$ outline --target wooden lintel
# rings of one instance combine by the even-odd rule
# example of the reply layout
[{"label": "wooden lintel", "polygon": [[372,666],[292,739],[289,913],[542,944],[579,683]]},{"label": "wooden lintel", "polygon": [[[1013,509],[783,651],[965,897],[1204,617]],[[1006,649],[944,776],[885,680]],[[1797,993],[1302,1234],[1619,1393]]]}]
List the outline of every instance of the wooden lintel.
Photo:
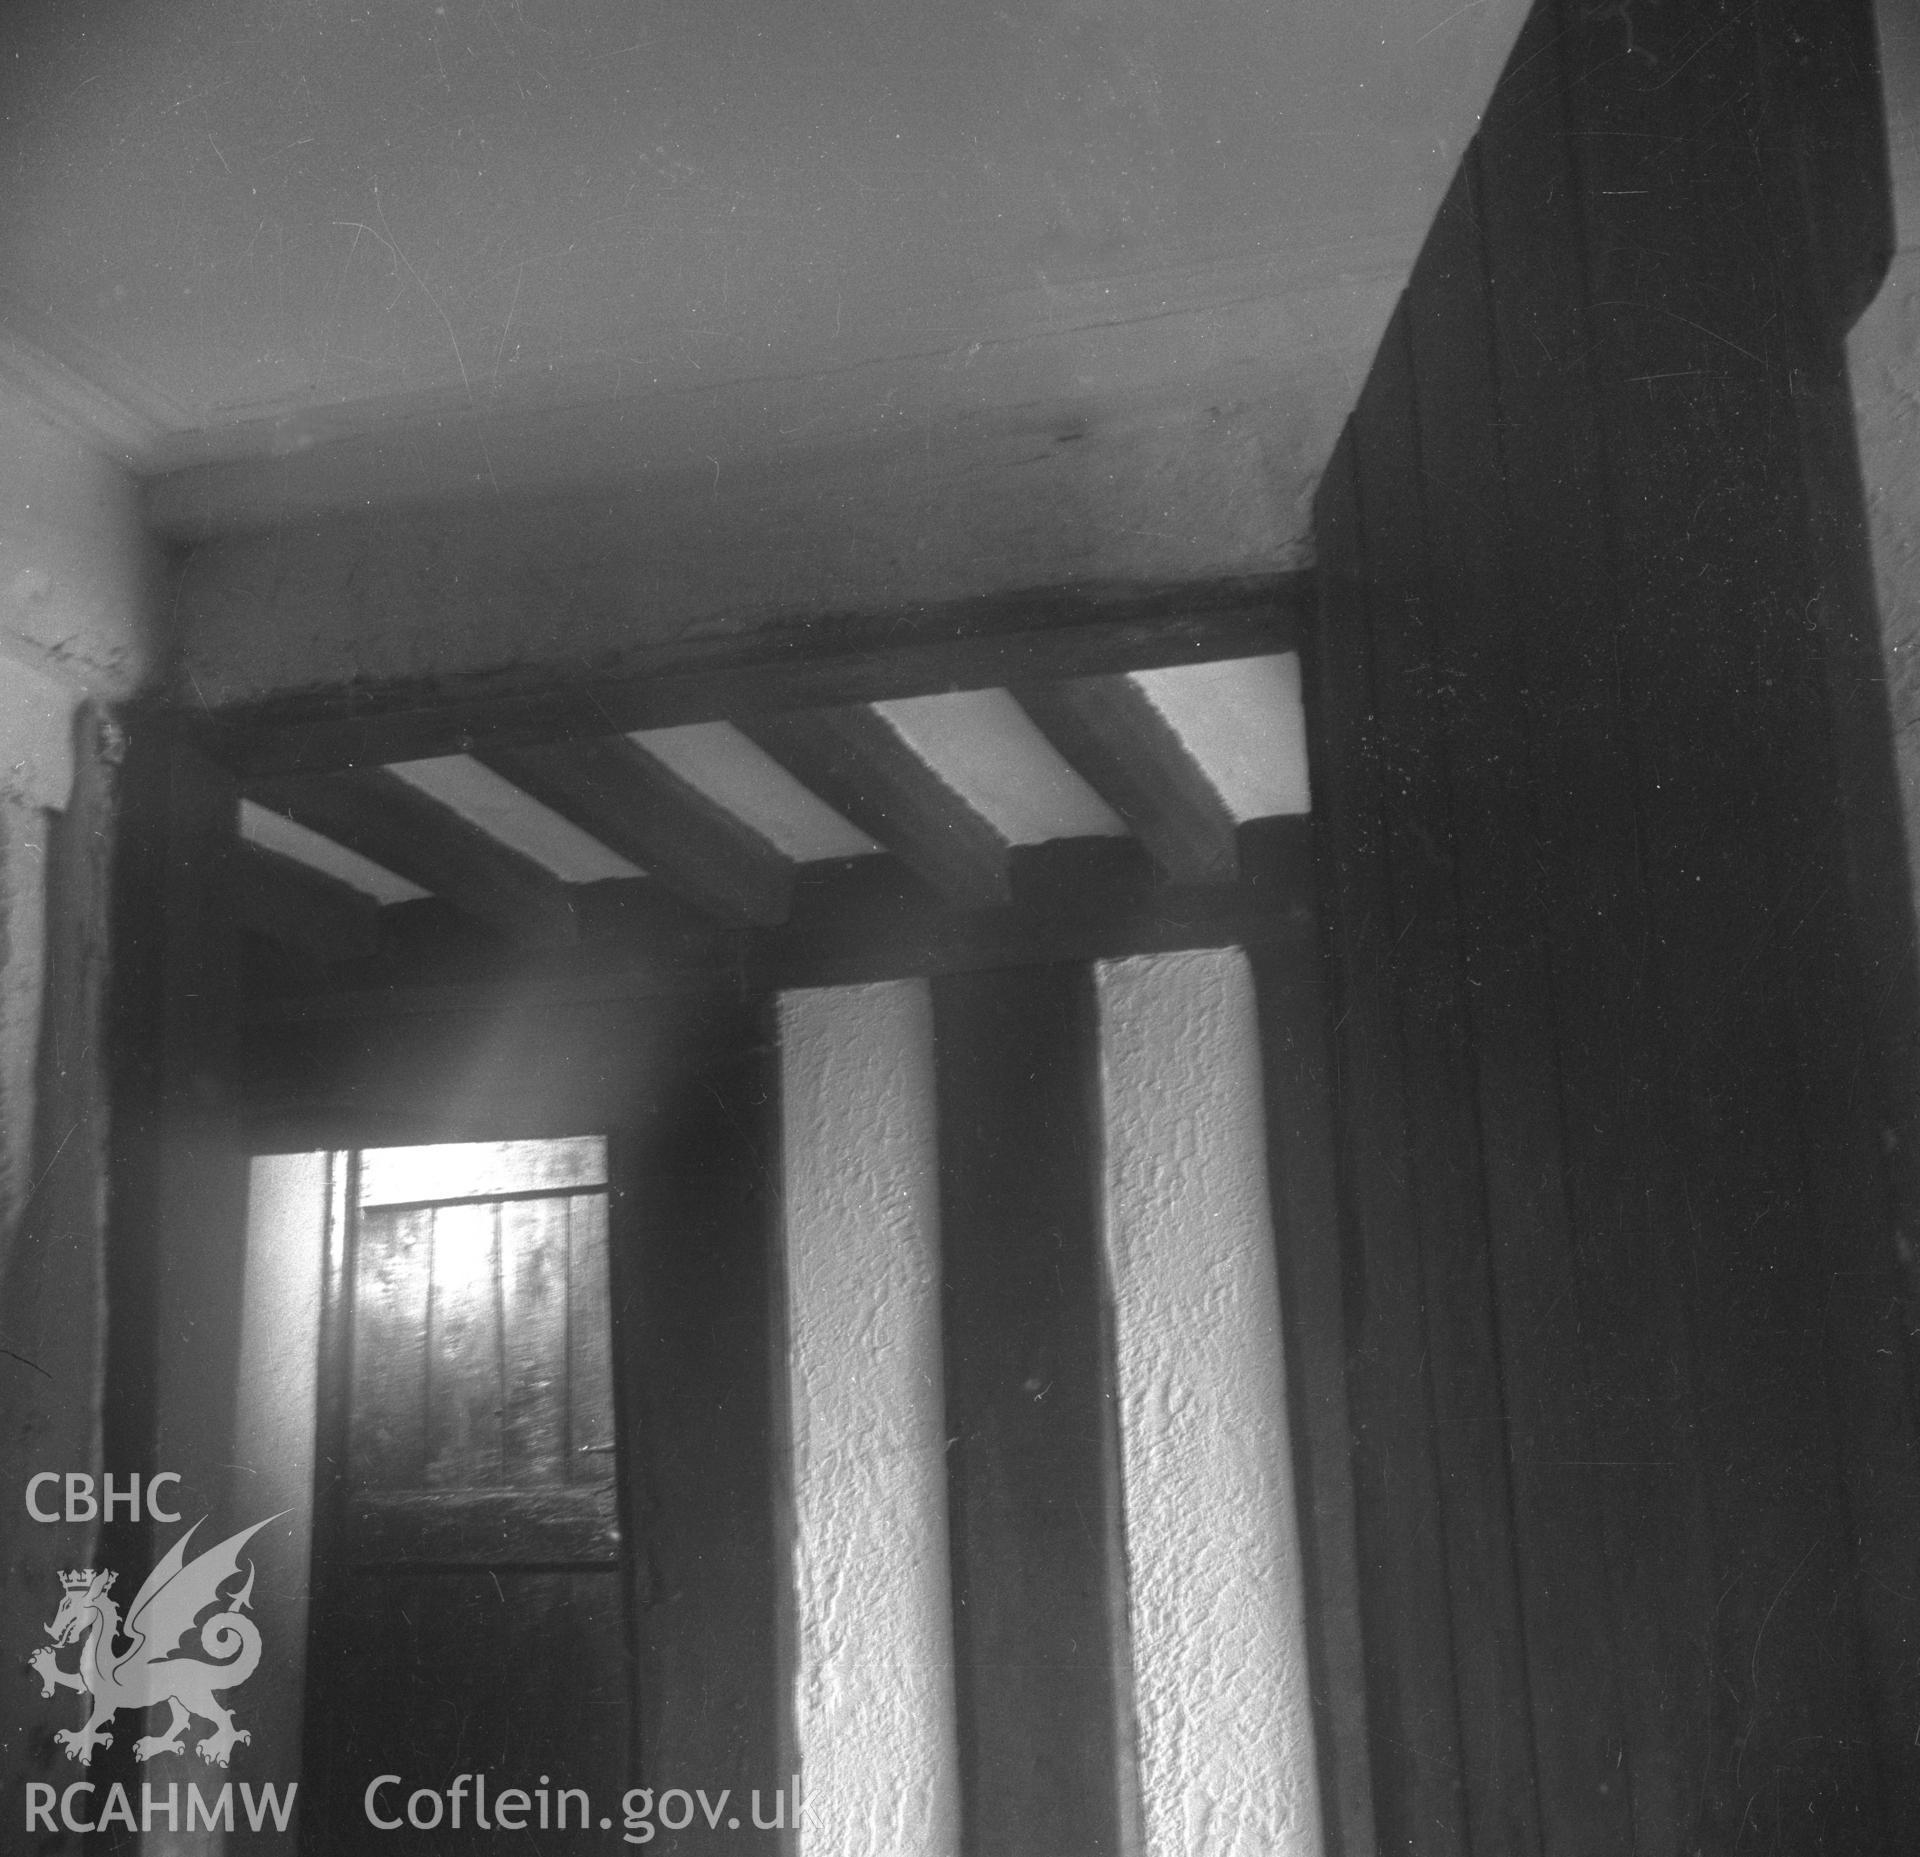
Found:
[{"label": "wooden lintel", "polygon": [[231,900],[240,927],[304,954],[326,965],[373,955],[379,945],[378,904],[350,886],[276,852],[244,842],[235,848],[231,874]]},{"label": "wooden lintel", "polygon": [[316,772],[466,751],[484,745],[537,743],[776,712],[1204,662],[1296,648],[1310,623],[1314,597],[1313,573],[1302,570],[1189,582],[1036,589],[903,612],[826,616],[744,632],[647,646],[563,673],[547,667],[295,693],[225,706],[201,722],[208,752],[245,775]]},{"label": "wooden lintel", "polygon": [[1236,823],[1230,811],[1176,731],[1138,685],[1122,674],[1015,686],[1014,695],[1050,742],[1127,823],[1172,880],[1198,883],[1231,881],[1236,871]]},{"label": "wooden lintel", "polygon": [[886,860],[860,860],[833,873],[802,878],[788,925],[750,937],[746,971],[776,986],[833,985],[1049,962],[1123,958],[1140,954],[1310,939],[1313,919],[1311,830],[1306,818],[1260,821],[1242,828],[1241,881],[1228,885],[1174,887],[1161,884],[1143,848],[1132,839],[1083,839],[1015,849],[1011,858],[1013,901],[1008,907],[963,913],[941,908]]},{"label": "wooden lintel", "polygon": [[563,944],[576,938],[573,904],[565,884],[452,811],[384,769],[361,769],[315,778],[267,778],[248,783],[247,795],[261,805],[365,857],[433,893],[461,913],[499,929],[515,941],[533,945]]},{"label": "wooden lintel", "polygon": [[652,875],[695,906],[732,923],[774,924],[786,919],[792,895],[792,865],[777,848],[653,756],[621,735],[526,747],[497,746],[475,757],[513,784]]},{"label": "wooden lintel", "polygon": [[463,931],[438,903],[404,904],[382,912],[387,949],[379,959],[336,971],[322,990],[253,999],[248,1015],[255,1039],[271,1040],[276,1028],[323,1021],[491,1011],[501,1005],[679,995],[700,984],[768,991],[1227,946],[1313,946],[1314,927],[1311,822],[1281,817],[1240,827],[1240,880],[1232,885],[1178,886],[1161,883],[1141,845],[1130,839],[1086,839],[1018,849],[1011,856],[1013,903],[999,908],[961,912],[941,903],[893,857],[866,857],[802,871],[789,921],[771,929],[688,931],[686,912],[644,880],[587,886],[581,898],[582,943],[537,955],[449,943]]},{"label": "wooden lintel", "polygon": [[1011,901],[1009,847],[1006,841],[922,760],[891,725],[869,707],[854,705],[741,720],[743,732],[829,805],[886,848],[950,902],[977,909]]}]

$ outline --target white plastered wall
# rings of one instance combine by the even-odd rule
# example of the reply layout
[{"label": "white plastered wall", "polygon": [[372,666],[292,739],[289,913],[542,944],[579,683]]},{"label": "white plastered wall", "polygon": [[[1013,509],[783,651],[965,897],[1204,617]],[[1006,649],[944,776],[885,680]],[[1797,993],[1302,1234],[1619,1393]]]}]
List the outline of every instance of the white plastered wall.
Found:
[{"label": "white plastered wall", "polygon": [[150,669],[153,560],[131,475],[79,437],[10,378],[0,352],[0,1131],[0,1267],[30,1184],[34,1074],[44,962],[47,814],[65,808],[72,777],[72,735],[75,707],[88,694],[115,701],[132,693]]},{"label": "white plastered wall", "polygon": [[[1148,1857],[1316,1857],[1321,1848],[1272,1218],[1267,1203],[1263,1092],[1251,978],[1243,955],[1221,951],[1118,962],[1099,969],[1107,1254],[1115,1308],[1134,1686]],[[961,1846],[946,1527],[937,1160],[930,998],[922,982],[791,993],[781,1003],[798,1670],[795,1704],[807,1815],[800,1848],[842,1857],[955,1857]],[[261,1628],[281,1652],[254,1687],[255,1740],[297,1761],[320,1298],[328,1219],[327,1156],[268,1157],[254,1162],[236,1434],[246,1519],[292,1508],[289,1526],[261,1545],[275,1572],[260,1588]]]},{"label": "white plastered wall", "polygon": [[[56,816],[70,804],[76,708],[89,695],[110,702],[130,695],[149,671],[152,561],[132,478],[19,381],[15,355],[0,341],[0,1493],[0,1640],[19,1658],[38,1641],[59,1589],[56,1575],[91,1555],[94,1530],[87,1521],[41,1527],[26,1517],[19,1490],[37,1470],[97,1467],[104,1207],[95,1173],[103,1135],[91,1066],[102,1047],[91,982],[73,981],[55,1062],[73,1067],[60,1076],[57,1118],[39,1102],[50,856]],[[0,1712],[0,1796],[16,1811],[22,1783],[59,1777],[43,1753],[45,1730],[63,1717],[29,1703],[24,1685],[12,1709]],[[86,936],[71,932],[64,952],[91,975]]]},{"label": "white plastered wall", "polygon": [[[1251,978],[1243,955],[1226,951],[1123,962],[1099,970],[1108,1257],[1115,1302],[1134,1675],[1148,1857],[1316,1857],[1321,1847],[1272,1220],[1267,1201],[1263,1097]],[[937,1172],[930,1017],[924,986],[903,983],[788,995],[782,1005],[799,1668],[796,1702],[808,1822],[802,1849],[850,1857],[945,1857],[958,1849],[940,1367]]]},{"label": "white plastered wall", "polygon": [[1262,1081],[1251,978],[1244,955],[1228,950],[1130,960],[1098,969],[1106,1143],[1107,1242],[1115,1308],[1136,1710],[1148,1857],[1317,1857],[1321,1843],[1304,1635],[1303,1590],[1289,1443],[1273,1229],[1266,1184]]},{"label": "white plastered wall", "polygon": [[923,982],[787,994],[781,1005],[799,1673],[795,1700],[806,1812],[800,1848],[841,1857],[951,1857],[960,1849],[946,1518],[930,1000]]}]

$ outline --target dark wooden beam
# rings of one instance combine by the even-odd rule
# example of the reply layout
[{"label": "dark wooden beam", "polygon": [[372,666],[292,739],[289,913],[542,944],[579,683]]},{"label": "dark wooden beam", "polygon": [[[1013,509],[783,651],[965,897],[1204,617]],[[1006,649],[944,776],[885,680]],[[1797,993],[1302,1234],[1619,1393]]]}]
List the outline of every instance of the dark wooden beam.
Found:
[{"label": "dark wooden beam", "polygon": [[231,875],[232,904],[240,927],[294,949],[325,965],[373,955],[379,944],[378,905],[362,893],[291,858],[243,841],[235,850]]},{"label": "dark wooden beam", "polygon": [[541,803],[648,872],[689,902],[727,921],[766,925],[785,920],[792,899],[792,863],[764,838],[624,735],[553,744],[485,749],[475,757]]},{"label": "dark wooden beam", "polygon": [[446,807],[384,769],[363,769],[317,778],[269,778],[250,782],[248,797],[434,893],[458,911],[500,929],[515,941],[535,945],[567,943],[577,935],[573,905],[566,885]]},{"label": "dark wooden beam", "polygon": [[[108,1231],[105,1284],[97,1319],[104,1319],[105,1364],[91,1464],[144,1475],[177,1466],[185,1514],[224,1520],[235,1489],[235,1383],[241,1352],[248,1167],[236,1073],[240,1000],[238,942],[229,899],[231,862],[238,843],[238,797],[232,777],[200,753],[177,718],[148,711],[123,714],[124,752],[118,771],[109,929],[111,976],[105,1032],[112,1086],[104,1182]],[[103,1518],[97,1543],[101,1560],[136,1587],[153,1561],[151,1524],[126,1515]],[[121,1741],[93,1770],[104,1781],[137,1779],[130,1745]]]},{"label": "dark wooden beam", "polygon": [[1377,1847],[1431,1852],[1745,1847],[1790,1824],[1800,1848],[1910,1849],[1920,1837],[1920,1748],[1914,1744],[1916,1473],[1910,1346],[1914,992],[1913,932],[1888,936],[1848,867],[1891,787],[1883,698],[1853,653],[1874,628],[1844,329],[1879,269],[1811,178],[1874,192],[1873,7],[1757,8],[1738,33],[1696,8],[1633,8],[1633,32],[1575,0],[1534,7],[1395,314],[1318,493],[1314,529],[1323,587],[1311,748],[1324,851],[1358,1544]]},{"label": "dark wooden beam", "polygon": [[578,947],[531,955],[478,944],[439,903],[402,904],[382,912],[383,950],[378,958],[336,971],[322,988],[254,999],[249,1020],[270,1043],[274,1027],[427,1013],[485,1011],[504,1002],[560,1002],[670,996],[700,977],[763,989],[852,984],[1069,960],[1084,961],[1211,947],[1270,945],[1307,951],[1314,946],[1312,826],[1307,818],[1275,818],[1240,828],[1241,880],[1233,886],[1173,887],[1160,882],[1142,847],[1131,839],[1078,840],[1016,850],[1011,857],[1014,901],[1007,909],[964,913],[945,907],[894,858],[874,856],[802,871],[789,922],[767,930],[688,932],[682,912],[645,882],[587,886],[581,898],[583,941]]},{"label": "dark wooden beam", "polygon": [[[639,1781],[658,1790],[704,1777],[711,1796],[730,1788],[742,1825],[753,1788],[760,1787],[763,1818],[792,1767],[792,1671],[783,1278],[779,1258],[780,1062],[767,1008],[743,1001],[667,1066],[667,1085],[616,1111],[611,1144],[611,1297],[628,1540],[645,1544],[633,1567],[630,1613],[637,1653]],[[679,1851],[739,1850],[742,1837],[696,1819],[670,1846]],[[792,1850],[798,1841],[778,1837],[766,1849]]]},{"label": "dark wooden beam", "polygon": [[[1137,841],[1105,839],[1017,852],[1012,908],[966,914],[945,909],[892,858],[871,857],[802,876],[791,922],[774,930],[679,934],[675,916],[646,908],[652,885],[594,886],[621,917],[618,935],[568,949],[517,952],[420,933],[409,948],[329,972],[314,991],[253,999],[244,1037],[244,1091],[254,1139],[263,1146],[300,1149],[403,1138],[391,1132],[404,1116],[410,1140],[484,1138],[446,1130],[440,1077],[460,1077],[466,1090],[511,1050],[517,1119],[500,1131],[573,1133],[605,1113],[595,1092],[632,1064],[632,1014],[657,1015],[716,988],[763,992],[1227,946],[1266,947],[1277,961],[1313,964],[1320,958],[1313,908],[1311,822],[1288,817],[1242,827],[1240,885],[1185,890],[1162,885]],[[460,928],[441,904],[421,902],[383,910],[383,937],[392,944],[396,925],[416,916]]]},{"label": "dark wooden beam", "polygon": [[943,1282],[942,1313],[955,1676],[965,1850],[973,1857],[1107,1857],[1127,1848],[1130,1705],[1118,1676],[1128,1668],[1114,1374],[1101,1245],[1097,1010],[1089,971],[1077,965],[941,978],[933,986]]},{"label": "dark wooden beam", "polygon": [[[1381,1230],[1363,1255],[1368,1287],[1368,1351],[1419,1359],[1417,1368],[1353,1369],[1375,1439],[1387,1414],[1432,1428],[1426,1439],[1407,1438],[1403,1462],[1431,1470],[1443,1554],[1433,1570],[1446,1597],[1433,1648],[1452,1664],[1458,1771],[1428,1770],[1427,1779],[1466,1800],[1462,1852],[1484,1826],[1494,1848],[1524,1850],[1542,1847],[1522,1604],[1511,1534],[1513,1509],[1498,1323],[1490,1298],[1486,1182],[1493,1160],[1477,1152],[1474,1046],[1454,1030],[1462,954],[1454,859],[1434,853],[1435,821],[1449,816],[1451,766],[1426,717],[1427,690],[1446,673],[1433,606],[1417,599],[1439,580],[1423,521],[1422,445],[1442,442],[1418,426],[1409,305],[1392,318],[1353,422],[1353,469],[1373,580],[1369,720],[1378,731],[1375,788],[1383,856],[1367,906],[1382,909],[1375,935],[1394,937],[1388,955],[1406,1001],[1390,1029],[1400,1107],[1398,1174],[1403,1224],[1391,1237]],[[1464,189],[1448,194],[1444,231],[1461,223]],[[1374,1511],[1382,1528],[1406,1528],[1407,1510],[1392,1518]],[[1400,1473],[1392,1451],[1378,1460],[1388,1478]]]},{"label": "dark wooden beam", "polygon": [[1172,888],[1161,883],[1142,846],[1129,839],[1095,839],[1019,848],[1011,856],[1013,902],[1007,909],[963,914],[942,908],[887,861],[872,859],[802,877],[790,923],[750,939],[747,970],[770,986],[835,985],[1067,960],[1116,959],[1138,954],[1278,941],[1310,946],[1313,932],[1311,824],[1302,818],[1259,821],[1241,829],[1242,881],[1235,885]]},{"label": "dark wooden beam", "polygon": [[589,670],[526,669],[332,689],[237,703],[218,710],[201,724],[210,752],[244,774],[314,772],[438,755],[496,743],[535,743],[758,714],[1219,660],[1296,648],[1312,617],[1312,574],[1293,571],[1194,583],[1157,583],[1038,589],[880,615],[826,615],[740,634],[641,647]]},{"label": "dark wooden beam", "polygon": [[1329,463],[1316,503],[1316,522],[1327,565],[1326,651],[1313,765],[1341,775],[1324,828],[1340,849],[1328,868],[1327,904],[1336,934],[1337,1081],[1345,1110],[1338,1125],[1348,1299],[1349,1392],[1356,1494],[1356,1529],[1372,1778],[1380,1848],[1429,1850],[1460,1857],[1468,1850],[1460,1725],[1438,1471],[1423,1278],[1415,1225],[1418,1191],[1406,1146],[1406,1085],[1398,1063],[1402,1033],[1391,1002],[1352,976],[1390,968],[1397,935],[1386,858],[1388,805],[1386,763],[1363,732],[1372,714],[1369,588],[1353,566],[1364,544],[1351,424]]},{"label": "dark wooden beam", "polygon": [[1011,901],[1008,843],[924,762],[884,719],[867,707],[854,706],[743,719],[739,725],[748,736],[828,804],[885,847],[949,901],[971,908],[991,907]]},{"label": "dark wooden beam", "polygon": [[1172,880],[1196,883],[1231,881],[1236,873],[1236,823],[1230,811],[1176,731],[1138,686],[1122,674],[1016,686],[1012,692],[1049,741],[1128,824]]},{"label": "dark wooden beam", "polygon": [[[1538,609],[1509,590],[1519,564],[1588,577],[1598,520],[1528,522],[1529,538],[1482,514],[1507,462],[1536,442],[1514,429],[1538,421],[1563,438],[1586,413],[1536,348],[1522,361],[1488,332],[1496,313],[1487,243],[1490,217],[1505,231],[1547,221],[1564,170],[1527,145],[1530,107],[1508,104],[1441,204],[1407,300],[1406,423],[1359,447],[1366,480],[1382,486],[1378,451],[1418,436],[1418,495],[1361,488],[1373,558],[1417,562],[1430,628],[1427,663],[1456,693],[1433,751],[1413,746],[1427,694],[1419,674],[1374,678],[1375,701],[1394,736],[1395,808],[1430,821],[1438,810],[1430,782],[1444,777],[1458,827],[1448,860],[1434,857],[1427,824],[1402,844],[1407,911],[1447,963],[1404,953],[1421,992],[1405,1039],[1425,1073],[1422,1201],[1437,1210],[1429,1256],[1440,1261],[1430,1371],[1439,1401],[1450,1386],[1455,1415],[1440,1414],[1442,1478],[1455,1497],[1480,1485],[1478,1540],[1465,1533],[1465,1603],[1477,1636],[1456,1642],[1467,1718],[1517,1734],[1509,1696],[1538,1697],[1528,1731],[1539,1816],[1519,1835],[1545,1848],[1632,1846],[1635,1817],[1616,1776],[1622,1763],[1643,1771],[1622,1703],[1622,1659],[1609,1628],[1605,1539],[1626,1511],[1637,1533],[1653,1513],[1626,1500],[1629,1474],[1613,1470],[1607,1495],[1553,1467],[1654,1458],[1596,1426],[1587,1351],[1611,1355],[1613,1416],[1651,1363],[1602,1327],[1580,1281],[1595,1260],[1571,1223],[1580,1197],[1566,1190],[1570,1120],[1547,1028],[1586,1014],[1586,1038],[1616,1018],[1613,1000],[1556,1001],[1550,942],[1534,912],[1549,842],[1522,771],[1534,765],[1525,720],[1549,699],[1532,690],[1525,629]],[[1638,833],[1613,801],[1614,819],[1586,818],[1574,830],[1588,882]],[[1462,1461],[1475,1413],[1499,1398],[1508,1414],[1496,1464]],[[1512,1813],[1522,1789],[1513,1765],[1501,1771],[1468,1748],[1467,1770]],[[1465,1006],[1477,1052],[1469,1070],[1430,1030]],[[1514,1622],[1485,1570],[1511,1527]],[[1387,518],[1382,501],[1424,506],[1415,537]],[[1476,1155],[1474,1124],[1457,1107],[1477,1099],[1481,1120],[1504,1131]],[[1500,176],[1498,204],[1487,195],[1488,156],[1541,171]],[[1537,299],[1507,328],[1556,327]],[[1503,394],[1533,399],[1532,415],[1503,414]],[[1443,1184],[1455,1149],[1469,1157],[1467,1177]],[[1518,1656],[1496,1660],[1500,1636],[1517,1639]],[[1498,1355],[1494,1389],[1477,1356]],[[1443,909],[1462,930],[1426,918]],[[1526,33],[1545,52],[1541,21]],[[1636,1271],[1635,1300],[1653,1288]]]},{"label": "dark wooden beam", "polygon": [[1356,1524],[1353,1416],[1348,1394],[1346,1282],[1324,962],[1318,954],[1269,944],[1249,949],[1259,1021],[1270,1203],[1272,1207],[1304,1583],[1304,1606],[1324,1849],[1332,1857],[1354,1857],[1380,1849],[1374,1813]]}]

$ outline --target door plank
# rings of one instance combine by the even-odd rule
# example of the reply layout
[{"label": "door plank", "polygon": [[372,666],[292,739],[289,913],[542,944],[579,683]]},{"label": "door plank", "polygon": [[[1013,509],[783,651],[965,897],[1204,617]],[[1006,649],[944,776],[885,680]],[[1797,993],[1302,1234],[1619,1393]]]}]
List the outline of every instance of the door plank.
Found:
[{"label": "door plank", "polygon": [[439,1488],[482,1487],[503,1482],[503,1378],[497,1207],[491,1205],[440,1206],[434,1213],[428,1355],[429,1376],[427,1485]]},{"label": "door plank", "polygon": [[433,1223],[430,1210],[362,1213],[358,1233],[356,1278],[353,1286],[350,1451],[350,1484],[357,1489],[417,1488],[425,1482],[427,1377],[426,1348]]},{"label": "door plank", "polygon": [[[568,1201],[562,1198],[507,1202],[499,1208],[503,1364],[502,1471],[508,1485],[555,1484],[567,1482],[568,1378]],[[604,1310],[598,1326],[605,1331]]]},{"label": "door plank", "polygon": [[343,1556],[352,1565],[413,1565],[417,1567],[618,1564],[621,1539],[611,1484],[590,1489],[540,1488],[439,1490],[361,1496],[347,1504]]},{"label": "door plank", "polygon": [[613,1380],[607,1247],[607,1199],[605,1194],[574,1195],[568,1202],[568,1288],[567,1386],[568,1404],[564,1481],[576,1484],[597,1484],[612,1478],[615,1446]]}]

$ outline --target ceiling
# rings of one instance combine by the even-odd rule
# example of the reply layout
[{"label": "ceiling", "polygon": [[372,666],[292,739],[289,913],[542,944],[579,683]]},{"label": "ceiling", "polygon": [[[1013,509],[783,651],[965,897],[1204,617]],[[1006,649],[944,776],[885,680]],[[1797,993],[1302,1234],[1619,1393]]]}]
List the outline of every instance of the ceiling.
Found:
[{"label": "ceiling", "polygon": [[1012,8],[841,0],[169,0],[11,0],[0,33],[0,324],[27,353],[85,384],[94,422],[147,475],[223,460],[288,456],[395,425],[431,430],[446,473],[507,483],[557,471],[619,470],[659,453],[714,456],[858,433],[948,407],[1222,391],[1271,402],[1272,442],[1317,468],[1525,9],[1522,0],[1208,0],[1175,10],[1143,0],[1047,0]]},{"label": "ceiling", "polygon": [[[1036,429],[1055,447],[1099,420],[1197,408],[1228,419],[1282,540],[1304,533],[1304,503],[1527,6],[1517,0],[1043,0],[1017,7],[807,0],[11,0],[0,28],[0,364],[137,473],[156,532],[216,540],[320,510],[539,495],[558,484],[631,482],[664,465],[718,500],[724,469],[770,459],[792,476],[865,445],[890,483],[899,447],[1007,417],[1018,444],[956,453],[952,476],[1019,475]],[[1307,806],[1296,660],[1272,657],[1008,690],[975,690],[255,783],[246,809],[256,924],[327,959],[366,951],[366,909],[443,904],[536,943],[574,921],[571,893],[641,883],[724,922],[781,923],[799,872],[889,859],[950,909],[1005,904],[1015,852],[1127,840],[1173,885],[1230,881],[1240,827]],[[1133,454],[1086,448],[1088,492],[1113,496]],[[1022,530],[1008,523],[955,531],[978,552]],[[1153,470],[1177,472],[1187,428],[1172,424]],[[1057,498],[1024,525],[1043,534],[1062,521]]]}]

